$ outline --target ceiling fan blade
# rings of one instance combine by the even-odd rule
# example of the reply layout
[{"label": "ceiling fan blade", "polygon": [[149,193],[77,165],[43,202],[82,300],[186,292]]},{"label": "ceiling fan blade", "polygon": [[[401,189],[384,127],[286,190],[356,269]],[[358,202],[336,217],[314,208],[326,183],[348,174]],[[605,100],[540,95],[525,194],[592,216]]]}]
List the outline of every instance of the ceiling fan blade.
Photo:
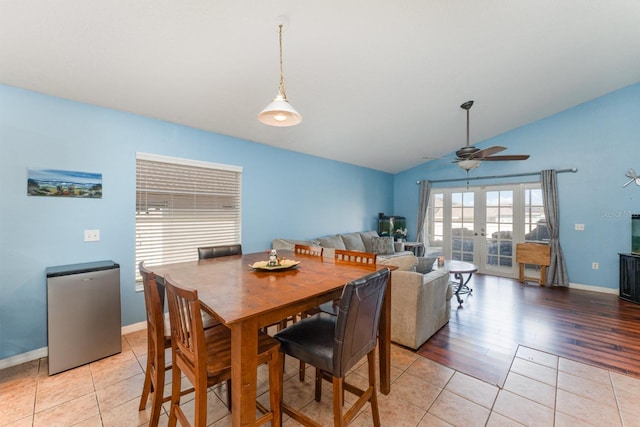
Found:
[{"label": "ceiling fan blade", "polygon": [[531,156],[527,155],[504,155],[500,156],[496,156],[486,157],[482,158],[483,161],[501,161],[522,160],[526,160]]},{"label": "ceiling fan blade", "polygon": [[501,146],[493,146],[483,149],[479,150],[473,153],[466,158],[471,159],[482,159],[492,155],[503,151],[507,149],[506,148]]}]

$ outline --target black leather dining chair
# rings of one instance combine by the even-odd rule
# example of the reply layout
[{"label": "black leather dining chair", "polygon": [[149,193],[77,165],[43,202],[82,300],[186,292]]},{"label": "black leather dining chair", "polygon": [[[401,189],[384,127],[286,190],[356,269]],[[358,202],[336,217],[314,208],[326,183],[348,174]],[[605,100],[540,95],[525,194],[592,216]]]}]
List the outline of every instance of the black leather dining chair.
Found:
[{"label": "black leather dining chair", "polygon": [[[306,363],[316,367],[315,400],[321,401],[322,379],[330,379],[333,384],[333,405],[334,425],[347,425],[359,412],[366,403],[370,402],[375,427],[380,425],[375,382],[375,350],[377,339],[379,322],[390,270],[386,268],[348,283],[344,287],[337,316],[321,312],[296,322],[273,336],[281,343],[281,351]],[[366,355],[368,366],[368,386],[366,390],[362,390],[344,381],[346,374]],[[307,426],[318,426],[319,424],[300,412],[292,408],[283,401],[281,410],[300,423]],[[343,402],[343,393],[344,389],[359,396],[358,400],[344,413]]]},{"label": "black leather dining chair", "polygon": [[198,247],[198,259],[201,260],[205,259],[221,257],[235,255],[242,255],[242,249],[241,244],[233,244],[229,245],[223,245],[204,247]]}]

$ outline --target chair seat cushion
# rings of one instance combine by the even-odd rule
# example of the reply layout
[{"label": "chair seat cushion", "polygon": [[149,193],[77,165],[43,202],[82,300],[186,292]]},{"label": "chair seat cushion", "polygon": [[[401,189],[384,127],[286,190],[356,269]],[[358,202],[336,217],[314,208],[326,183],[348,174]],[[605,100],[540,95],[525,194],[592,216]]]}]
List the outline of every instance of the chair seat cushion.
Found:
[{"label": "chair seat cushion", "polygon": [[325,313],[319,313],[301,320],[291,325],[279,332],[273,336],[281,343],[281,351],[291,356],[329,373],[333,373],[333,350],[336,321],[336,317]]}]

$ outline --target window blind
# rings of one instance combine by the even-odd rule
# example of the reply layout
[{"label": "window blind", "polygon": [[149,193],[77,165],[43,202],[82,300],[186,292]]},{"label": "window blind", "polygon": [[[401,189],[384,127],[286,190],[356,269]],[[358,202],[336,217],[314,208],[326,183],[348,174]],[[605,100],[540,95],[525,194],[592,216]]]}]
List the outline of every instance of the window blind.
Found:
[{"label": "window blind", "polygon": [[[197,260],[197,247],[241,243],[241,180],[242,168],[238,167],[140,153],[136,154],[136,266],[143,260],[147,266]],[[136,267],[136,279],[140,280]]]}]

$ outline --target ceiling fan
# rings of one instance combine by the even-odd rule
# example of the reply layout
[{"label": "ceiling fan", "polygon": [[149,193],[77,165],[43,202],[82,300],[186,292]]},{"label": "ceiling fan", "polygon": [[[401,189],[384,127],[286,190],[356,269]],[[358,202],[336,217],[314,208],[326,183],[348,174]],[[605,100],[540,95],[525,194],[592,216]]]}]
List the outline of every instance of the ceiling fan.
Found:
[{"label": "ceiling fan", "polygon": [[469,144],[469,111],[475,101],[468,101],[459,106],[467,112],[467,132],[466,145],[455,152],[456,158],[453,162],[463,169],[468,171],[478,166],[481,161],[501,161],[524,160],[528,159],[530,155],[505,155],[495,156],[494,154],[504,151],[507,147],[498,146],[494,146],[483,149],[479,149]]}]

